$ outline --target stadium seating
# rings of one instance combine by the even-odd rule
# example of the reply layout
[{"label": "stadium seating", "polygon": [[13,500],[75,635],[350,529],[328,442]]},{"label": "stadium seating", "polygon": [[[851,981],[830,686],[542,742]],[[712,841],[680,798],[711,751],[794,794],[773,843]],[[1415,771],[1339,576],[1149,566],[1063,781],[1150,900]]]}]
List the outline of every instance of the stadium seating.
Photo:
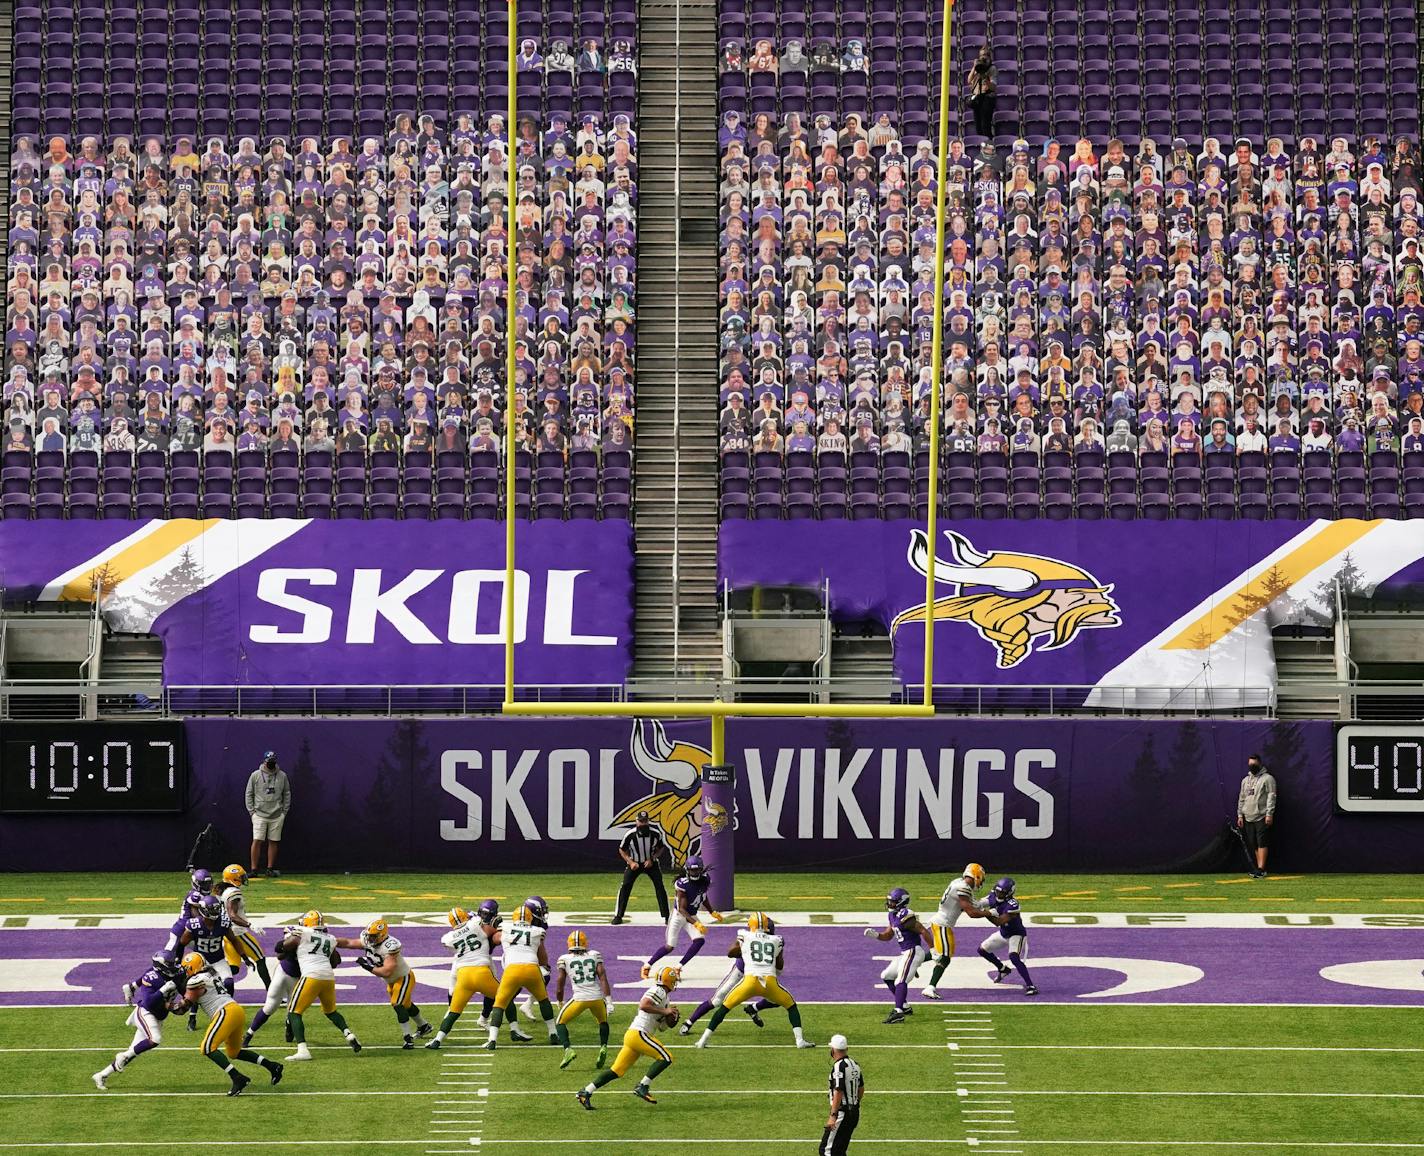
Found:
[{"label": "stadium seating", "polygon": [[[637,175],[635,5],[631,0],[557,0],[519,10],[517,76],[507,75],[507,7],[492,0],[319,0],[112,4],[54,0],[17,11],[5,384],[6,423],[0,513],[8,517],[302,516],[483,518],[503,516],[503,422],[517,423],[516,507],[534,518],[627,517],[632,463]],[[505,110],[512,83],[518,106],[516,237],[506,234]],[[516,379],[512,410],[506,398],[506,260],[510,243],[516,255]]]},{"label": "stadium seating", "polygon": [[[941,509],[953,518],[1279,518],[1424,516],[1424,263],[1421,259],[1416,21],[1413,8],[1283,6],[1054,3],[955,8],[955,59],[968,63],[987,45],[997,68],[998,104],[993,137],[976,136],[960,90],[953,97],[947,196]],[[723,0],[720,20],[721,512],[724,518],[906,518],[927,513],[937,160],[931,122],[938,108],[939,19],[873,1],[794,5]]]}]

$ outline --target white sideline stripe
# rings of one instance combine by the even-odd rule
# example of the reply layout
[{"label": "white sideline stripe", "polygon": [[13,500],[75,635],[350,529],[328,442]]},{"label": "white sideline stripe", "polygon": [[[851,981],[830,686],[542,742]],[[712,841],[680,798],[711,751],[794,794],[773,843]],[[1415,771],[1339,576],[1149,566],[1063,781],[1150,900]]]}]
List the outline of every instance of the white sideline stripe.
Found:
[{"label": "white sideline stripe", "polygon": [[[1079,1008],[1130,1007],[1214,1009],[1227,1008],[1232,1009],[1253,1008],[1274,1010],[1291,1008],[1335,1010],[1373,1009],[1417,1012],[1417,1005],[1408,1003],[1328,1002],[1171,1002],[1127,997],[1114,999],[1112,1004],[1087,1004],[1049,999],[1036,1002],[1009,1002],[1005,1000],[965,1001],[978,1002],[987,1007],[1011,1011],[1036,1008]],[[111,1002],[98,1003],[33,1003],[0,1005],[0,1012],[8,1010],[118,1009],[122,1005]],[[798,1001],[801,1007],[886,1007],[886,1001],[882,998],[873,1000],[842,1000]],[[361,1000],[342,1001],[343,1006],[364,1007],[386,1007],[388,1001],[372,999],[369,1003]],[[857,1051],[863,1047],[872,1045],[857,1045]]]},{"label": "white sideline stripe", "polygon": [[1015,1144],[1055,1147],[1062,1146],[1121,1147],[1156,1148],[1161,1147],[1250,1147],[1349,1149],[1424,1149],[1424,1142],[1346,1141],[1201,1140],[1135,1140],[1093,1139],[1056,1140],[1039,1139],[1011,1141]]},{"label": "white sideline stripe", "polygon": [[[1354,1047],[1221,1045],[1156,1045],[1150,1044],[1128,1045],[1013,1045],[1001,1044],[995,1046],[1008,1050],[1127,1051],[1212,1052],[1283,1052],[1360,1054],[1379,1053],[1424,1053],[1424,1047]],[[986,1055],[990,1053],[965,1053],[975,1055]],[[857,1050],[864,1046],[858,1045]]]},{"label": "white sideline stripe", "polygon": [[[117,1045],[105,1046],[59,1047],[34,1047],[28,1048],[0,1047],[0,1054],[85,1053],[108,1054],[117,1050]],[[923,1050],[944,1051],[945,1047],[939,1044],[871,1044],[856,1044],[856,1051],[871,1049],[886,1050]],[[789,1050],[792,1044],[724,1044],[718,1041],[715,1046],[716,1051],[737,1050]],[[192,1058],[187,1052],[164,1047],[145,1054],[146,1061],[156,1056]],[[350,1051],[347,1045],[310,1045],[311,1050]],[[404,1050],[398,1045],[377,1045],[363,1044],[363,1051],[384,1050]],[[669,1050],[697,1050],[693,1044],[666,1044]],[[483,1052],[483,1045],[466,1045],[471,1052]],[[1424,1051],[1424,1049],[1372,1049],[1385,1051]],[[1338,1049],[1344,1051],[1366,1051],[1371,1049]],[[445,1045],[447,1052],[450,1047],[448,1040]]]},{"label": "white sideline stripe", "polygon": [[[1424,1093],[1388,1092],[1303,1092],[1281,1091],[1220,1091],[1076,1090],[1034,1090],[1017,1089],[997,1095],[1052,1097],[1079,1096],[1106,1097],[1166,1097],[1199,1098],[1231,1097],[1244,1098],[1304,1098],[1391,1099],[1424,1100]],[[958,1094],[972,1096],[980,1094],[961,1088]],[[882,1091],[878,1095],[896,1094]]]}]

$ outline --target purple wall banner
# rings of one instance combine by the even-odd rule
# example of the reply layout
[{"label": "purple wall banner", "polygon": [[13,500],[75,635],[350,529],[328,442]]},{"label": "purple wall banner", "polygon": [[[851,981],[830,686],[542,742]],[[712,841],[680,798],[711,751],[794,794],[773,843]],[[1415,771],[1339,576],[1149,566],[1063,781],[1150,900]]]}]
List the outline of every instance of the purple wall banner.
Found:
[{"label": "purple wall banner", "polygon": [[[1029,521],[941,521],[938,543],[929,543],[924,526],[911,521],[829,522],[725,521],[719,537],[719,578],[738,590],[763,585],[829,586],[830,612],[839,622],[876,621],[892,634],[896,673],[908,685],[922,684],[925,621],[936,624],[936,683],[983,686],[1020,684],[1137,689],[1138,705],[1151,706],[1175,688],[1193,688],[1200,700],[1226,709],[1264,698],[1276,681],[1269,629],[1285,623],[1332,623],[1336,581],[1350,594],[1370,594],[1382,584],[1393,591],[1410,582],[1424,556],[1424,521],[1203,522]],[[925,607],[925,576],[931,551],[936,555],[936,595],[931,609]]]},{"label": "purple wall banner", "polygon": [[[91,601],[97,596],[115,630],[154,631],[165,641],[164,678],[168,685],[474,685],[503,683],[504,525],[496,522],[255,520],[0,522],[0,574],[9,599]],[[517,680],[531,684],[622,684],[632,663],[633,550],[631,525],[621,521],[535,522],[518,526],[515,623]]]},{"label": "purple wall banner", "polygon": [[[1424,816],[1337,814],[1333,786],[1334,730],[1329,723],[1257,721],[941,720],[728,720],[726,759],[738,769],[731,815],[738,866],[751,869],[942,870],[967,860],[1001,863],[1006,870],[1216,870],[1235,865],[1240,853],[1226,835],[1247,753],[1258,750],[1279,781],[1280,801],[1273,864],[1283,870],[1424,871]],[[185,723],[191,772],[186,815],[0,815],[0,870],[172,868],[182,863],[196,832],[212,822],[232,858],[250,838],[241,790],[265,749],[274,749],[292,780],[295,803],[285,833],[287,863],[295,870],[616,870],[616,843],[641,808],[649,810],[680,860],[697,849],[708,816],[698,774],[710,758],[707,724],[601,719],[334,720],[201,720]]]}]

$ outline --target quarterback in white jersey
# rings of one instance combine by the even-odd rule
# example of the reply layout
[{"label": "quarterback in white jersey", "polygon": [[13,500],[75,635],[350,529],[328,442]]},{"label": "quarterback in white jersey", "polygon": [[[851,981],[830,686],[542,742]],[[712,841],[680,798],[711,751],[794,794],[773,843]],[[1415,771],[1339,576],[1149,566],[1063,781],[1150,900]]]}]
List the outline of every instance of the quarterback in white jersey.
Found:
[{"label": "quarterback in white jersey", "polygon": [[[601,1069],[606,1062],[609,1033],[608,1017],[614,1008],[609,981],[601,953],[591,948],[586,931],[576,930],[569,934],[567,941],[569,950],[558,959],[554,970],[557,977],[557,998],[561,1004],[556,1023],[556,1031],[564,1053],[560,1067],[567,1068],[577,1056],[571,1047],[568,1025],[585,1011],[594,1017],[599,1026],[600,1047],[595,1066]],[[566,984],[571,989],[569,1000],[564,999]]]},{"label": "quarterback in white jersey", "polygon": [[282,944],[294,952],[300,973],[288,1006],[293,1041],[297,1044],[297,1052],[286,1058],[290,1061],[309,1061],[313,1058],[305,1041],[304,1014],[311,1004],[318,1001],[327,1019],[340,1030],[353,1051],[359,1053],[362,1045],[336,1007],[336,991],[333,955],[338,947],[358,948],[362,946],[359,939],[338,937],[328,930],[322,912],[312,909],[303,915],[298,925],[288,928]]},{"label": "quarterback in white jersey", "polygon": [[228,1095],[237,1096],[252,1081],[232,1064],[233,1059],[260,1065],[268,1072],[274,1085],[282,1078],[283,1066],[247,1049],[242,1041],[246,1019],[244,1010],[229,994],[223,981],[200,953],[190,952],[182,959],[182,969],[186,976],[185,999],[190,1007],[202,1009],[211,1018],[200,1048],[203,1054],[228,1075],[232,1084]]},{"label": "quarterback in white jersey", "polygon": [[731,991],[714,1013],[696,1046],[704,1049],[730,1010],[753,998],[762,999],[787,1011],[797,1048],[812,1048],[816,1044],[805,1039],[798,1006],[793,996],[781,985],[779,977],[784,967],[784,938],[778,934],[773,920],[765,912],[757,912],[749,917],[746,927],[738,931],[737,942],[728,952],[729,956],[742,958],[745,970],[744,977]]},{"label": "quarterback in white jersey", "polygon": [[[367,926],[359,938],[363,949],[357,964],[386,984],[389,1000],[404,1038],[403,1049],[413,1049],[416,1034],[423,1037],[435,1030],[424,1018],[413,999],[415,978],[403,953],[401,941],[391,933],[385,919],[378,919]],[[419,1029],[413,1032],[412,1023]]]},{"label": "quarterback in white jersey", "polygon": [[676,1005],[671,1003],[670,996],[680,980],[679,968],[665,967],[658,971],[653,984],[642,997],[631,1026],[625,1033],[620,1051],[609,1068],[598,1073],[588,1085],[576,1094],[581,1106],[593,1111],[592,1096],[597,1089],[626,1074],[641,1056],[649,1058],[654,1062],[634,1089],[634,1094],[649,1103],[657,1103],[650,1091],[651,1081],[673,1064],[672,1055],[656,1040],[656,1034],[677,1022],[680,1012]]},{"label": "quarterback in white jersey", "polygon": [[923,993],[926,999],[939,999],[937,985],[953,957],[955,942],[953,929],[962,914],[974,918],[984,918],[987,909],[976,902],[976,893],[984,884],[985,874],[983,867],[976,863],[969,863],[964,869],[961,876],[951,881],[943,893],[938,909],[929,921],[932,942],[931,957],[933,961],[933,969],[929,983]]}]

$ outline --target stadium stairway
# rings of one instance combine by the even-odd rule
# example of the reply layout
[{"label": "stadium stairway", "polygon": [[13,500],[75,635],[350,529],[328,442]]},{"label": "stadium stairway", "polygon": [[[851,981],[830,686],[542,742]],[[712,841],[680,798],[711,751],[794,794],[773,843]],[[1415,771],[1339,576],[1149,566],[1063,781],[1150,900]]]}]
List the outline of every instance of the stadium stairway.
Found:
[{"label": "stadium stairway", "polygon": [[[0,214],[7,226],[0,233],[0,270],[8,269],[9,190],[11,166],[11,142],[14,45],[14,0],[0,0]],[[7,302],[9,294],[0,294],[0,325],[8,332]]]},{"label": "stadium stairway", "polygon": [[722,668],[716,589],[717,492],[717,393],[706,384],[717,377],[716,0],[685,0],[679,5],[653,2],[640,5],[638,362],[639,366],[636,528],[636,677],[641,681],[678,675],[719,676]]}]

